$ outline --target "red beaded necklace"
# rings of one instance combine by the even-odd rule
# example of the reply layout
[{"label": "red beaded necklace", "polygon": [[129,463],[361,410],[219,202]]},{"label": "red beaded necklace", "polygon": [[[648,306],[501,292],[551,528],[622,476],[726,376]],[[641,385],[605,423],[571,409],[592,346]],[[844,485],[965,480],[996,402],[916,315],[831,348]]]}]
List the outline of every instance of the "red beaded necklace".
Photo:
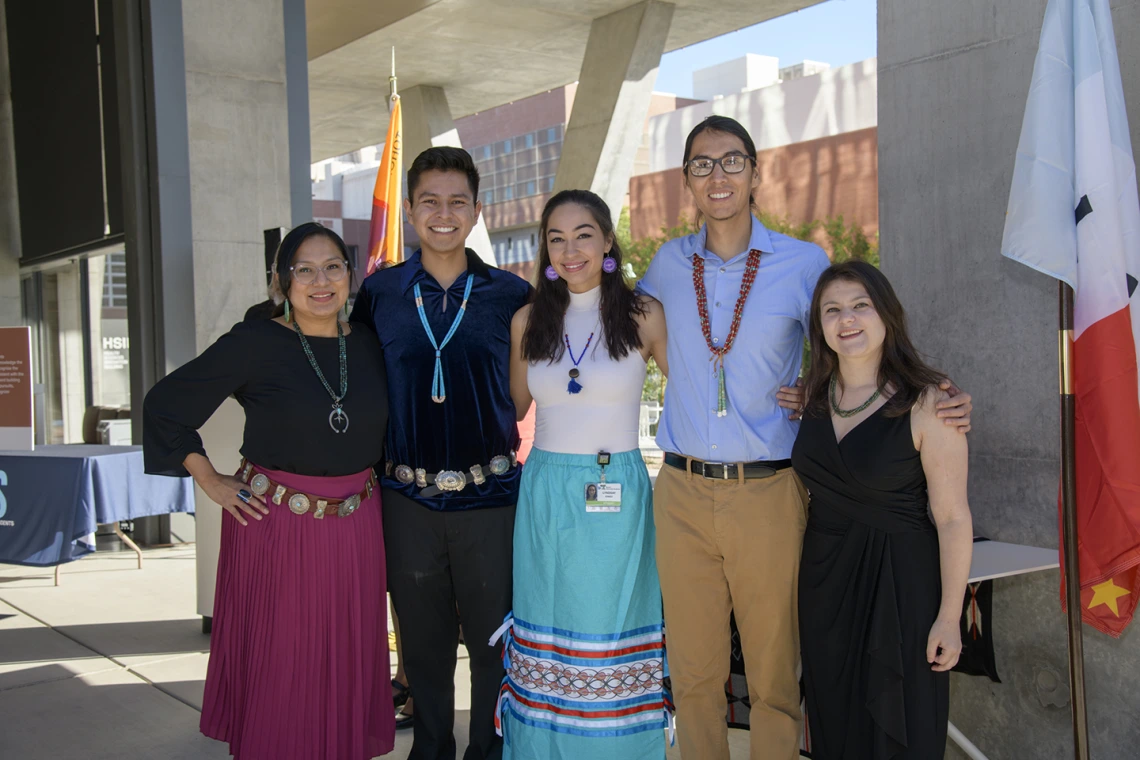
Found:
[{"label": "red beaded necklace", "polygon": [[692,254],[693,274],[693,281],[702,331],[708,348],[712,354],[710,358],[717,370],[718,390],[717,416],[722,417],[727,416],[727,399],[724,369],[724,357],[731,349],[739,329],[744,306],[756,277],[759,266],[761,251],[752,248],[748,255],[738,298],[735,305],[733,317],[728,335],[721,346],[715,346],[712,339],[704,279],[705,259],[698,253]]}]

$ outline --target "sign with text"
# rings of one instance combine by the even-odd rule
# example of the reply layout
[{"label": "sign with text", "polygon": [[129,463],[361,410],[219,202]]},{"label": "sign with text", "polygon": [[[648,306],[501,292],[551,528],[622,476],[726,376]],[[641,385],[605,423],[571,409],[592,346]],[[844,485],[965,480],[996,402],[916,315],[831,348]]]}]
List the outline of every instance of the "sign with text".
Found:
[{"label": "sign with text", "polygon": [[32,450],[34,441],[33,426],[33,389],[31,359],[31,340],[29,327],[0,327],[0,450]]}]

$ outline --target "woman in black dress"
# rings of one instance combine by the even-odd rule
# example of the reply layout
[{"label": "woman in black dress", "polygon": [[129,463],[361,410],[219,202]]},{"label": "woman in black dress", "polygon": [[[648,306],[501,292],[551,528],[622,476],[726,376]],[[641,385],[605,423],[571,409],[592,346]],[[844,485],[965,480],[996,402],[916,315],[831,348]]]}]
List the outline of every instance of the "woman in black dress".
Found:
[{"label": "woman in black dress", "polygon": [[863,262],[847,262],[826,269],[816,285],[810,317],[812,364],[808,377],[806,412],[792,453],[792,464],[810,492],[809,518],[803,546],[799,585],[799,613],[806,700],[813,757],[817,760],[931,760],[944,755],[948,717],[949,673],[961,651],[959,619],[972,554],[972,525],[967,499],[967,446],[965,437],[937,417],[935,406],[946,395],[937,387],[946,377],[925,365],[907,335],[903,309],[887,279],[875,268]]},{"label": "woman in black dress", "polygon": [[[176,476],[192,475],[204,492],[224,509],[210,654],[201,721],[202,733],[228,743],[233,756],[250,760],[365,760],[391,751],[395,739],[387,637],[385,562],[380,497],[370,468],[382,458],[388,416],[385,368],[378,340],[369,330],[353,330],[340,317],[348,299],[352,262],[339,235],[316,223],[305,223],[288,233],[278,250],[274,280],[280,305],[277,318],[241,322],[197,357],[156,384],[144,402],[144,459],[148,473]],[[244,407],[246,418],[241,463],[211,463],[196,432],[230,394]]]}]

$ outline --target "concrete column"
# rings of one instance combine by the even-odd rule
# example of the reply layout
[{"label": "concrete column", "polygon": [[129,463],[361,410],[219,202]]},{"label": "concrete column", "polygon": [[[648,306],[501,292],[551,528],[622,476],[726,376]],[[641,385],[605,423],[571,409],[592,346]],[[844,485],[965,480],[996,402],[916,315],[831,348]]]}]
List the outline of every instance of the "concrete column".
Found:
[{"label": "concrete column", "polygon": [[189,139],[191,208],[193,220],[193,273],[197,347],[200,352],[241,319],[248,306],[265,299],[263,229],[289,225],[294,216],[291,199],[290,134],[285,11],[304,12],[303,3],[284,3],[280,0],[196,0],[182,4],[182,12]]},{"label": "concrete column", "polygon": [[63,443],[82,443],[82,422],[86,406],[84,380],[84,343],[80,270],[81,262],[73,261],[63,267],[53,271],[57,284],[60,397],[62,407]]},{"label": "concrete column", "polygon": [[566,189],[587,188],[604,198],[616,220],[620,212],[642,136],[658,68],[671,23],[674,5],[656,0],[645,1],[597,19],[592,23],[572,112],[567,126],[554,188],[556,192]]},{"label": "concrete column", "polygon": [[8,58],[5,0],[0,0],[0,326],[16,326],[22,323],[21,295],[19,269],[19,259],[21,251],[19,213],[16,179],[13,120]]},{"label": "concrete column", "polygon": [[283,0],[285,58],[288,112],[289,148],[289,165],[292,227],[313,219],[312,194],[312,185],[310,177],[311,155],[310,123],[308,100],[308,54],[306,26],[305,0]]},{"label": "concrete column", "polygon": [[[414,158],[428,148],[442,146],[463,147],[453,120],[444,90],[438,86],[420,85],[400,92],[403,118],[404,167],[406,172]],[[468,237],[466,244],[488,263],[494,266],[495,260],[488,232],[481,214],[476,225]]]},{"label": "concrete column", "polygon": [[[303,53],[304,3],[297,0],[196,0],[183,4],[186,93],[189,120],[190,188],[193,219],[193,251],[195,318],[198,350],[204,349],[243,317],[245,309],[266,297],[263,230],[311,218],[308,150],[307,92],[303,80],[307,64],[297,65],[298,48]],[[211,616],[221,527],[221,510],[196,488],[198,613]],[[206,449],[218,470],[235,471],[245,417],[239,405],[229,398],[200,431]],[[298,193],[297,170],[304,170],[304,184]]]}]

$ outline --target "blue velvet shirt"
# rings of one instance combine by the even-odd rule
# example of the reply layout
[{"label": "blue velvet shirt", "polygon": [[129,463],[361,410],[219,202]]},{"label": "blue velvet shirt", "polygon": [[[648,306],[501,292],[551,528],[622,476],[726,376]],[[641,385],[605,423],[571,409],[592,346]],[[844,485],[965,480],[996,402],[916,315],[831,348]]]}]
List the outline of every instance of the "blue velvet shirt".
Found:
[{"label": "blue velvet shirt", "polygon": [[381,343],[388,376],[389,421],[386,446],[388,461],[433,473],[448,469],[463,472],[469,480],[464,489],[424,498],[415,484],[402,484],[391,475],[383,477],[383,484],[429,508],[443,511],[512,505],[516,502],[522,467],[516,467],[503,476],[487,475],[484,485],[471,483],[470,468],[477,464],[486,467],[495,455],[507,455],[518,448],[520,440],[509,385],[510,327],[513,316],[529,299],[530,285],[512,273],[490,267],[472,251],[467,251],[468,273],[475,275],[463,321],[440,355],[447,400],[436,404],[431,397],[436,354],[421,322],[415,303],[414,286],[420,284],[425,315],[438,343],[442,342],[453,322],[463,298],[468,274],[460,275],[446,291],[422,266],[420,251],[401,264],[374,273],[362,283],[350,319],[375,331]]}]

